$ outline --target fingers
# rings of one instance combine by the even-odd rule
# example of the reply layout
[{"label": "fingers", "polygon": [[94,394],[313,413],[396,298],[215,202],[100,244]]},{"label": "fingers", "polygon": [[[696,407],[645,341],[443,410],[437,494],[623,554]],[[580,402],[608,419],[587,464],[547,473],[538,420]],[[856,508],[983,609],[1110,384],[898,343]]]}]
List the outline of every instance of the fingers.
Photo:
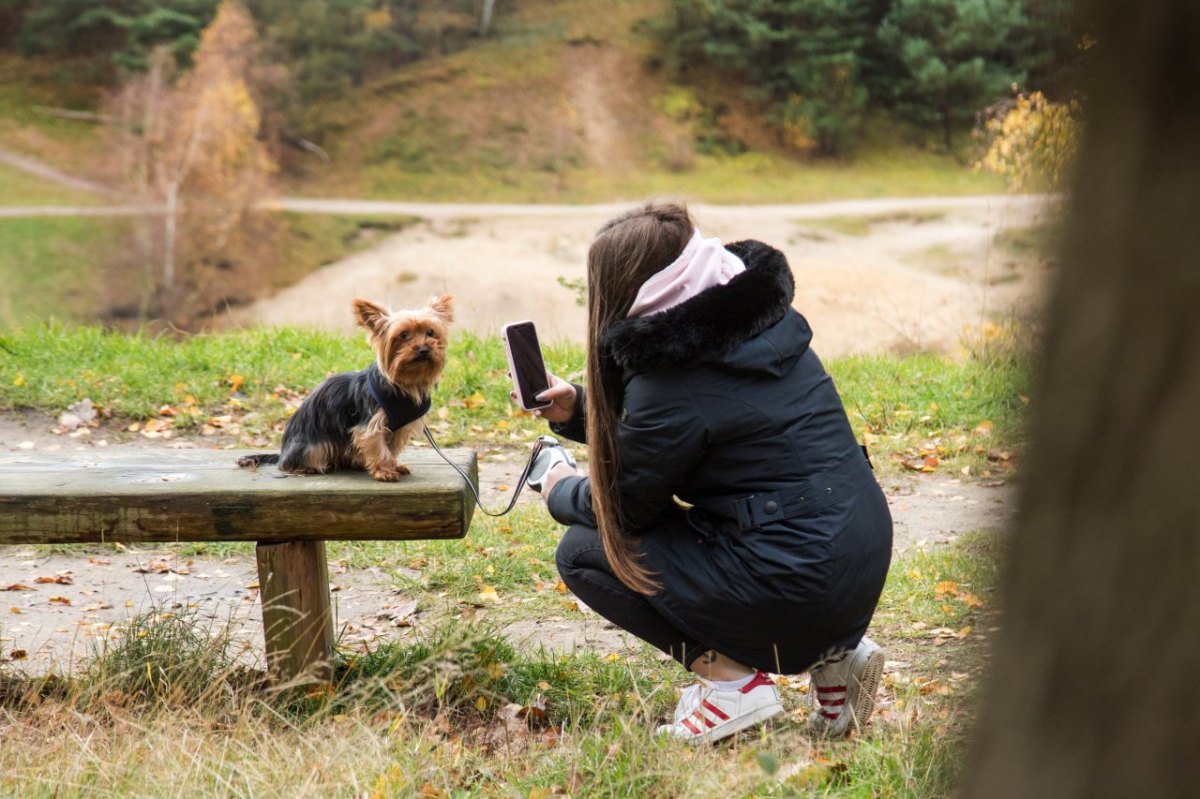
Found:
[{"label": "fingers", "polygon": [[575,390],[571,384],[558,380],[558,382],[552,382],[550,387],[536,395],[535,399],[542,401],[548,400],[555,401],[569,398],[574,396]]}]

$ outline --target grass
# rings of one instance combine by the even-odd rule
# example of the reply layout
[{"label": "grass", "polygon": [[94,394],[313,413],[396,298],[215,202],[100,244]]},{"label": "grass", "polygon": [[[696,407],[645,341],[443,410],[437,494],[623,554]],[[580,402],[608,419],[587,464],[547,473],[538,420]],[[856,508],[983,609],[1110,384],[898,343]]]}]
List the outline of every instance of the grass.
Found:
[{"label": "grass", "polygon": [[29,217],[25,218],[0,218],[0,328],[29,324],[52,318],[82,320],[95,318],[102,275],[100,266],[106,253],[114,250],[129,232],[129,221],[120,219],[79,217]]},{"label": "grass", "polygon": [[[177,433],[227,433],[247,447],[272,444],[304,394],[331,373],[363,367],[374,356],[362,339],[296,328],[188,336],[182,339],[110,333],[96,327],[67,327],[53,324],[18,329],[0,336],[0,409],[32,409],[56,413],[86,396],[123,426],[153,420]],[[1009,460],[994,457],[1020,443],[1028,372],[1025,358],[1007,352],[985,358],[983,353],[960,361],[937,355],[901,357],[883,355],[837,358],[827,365],[841,393],[857,435],[868,443],[883,469],[921,458],[921,469],[978,472],[1006,468]],[[507,366],[500,338],[462,333],[452,341],[447,368],[435,394],[430,426],[446,445],[467,442],[485,451],[523,445],[542,430],[539,419],[516,409],[508,398]],[[561,341],[546,346],[547,367],[566,378],[579,380],[583,357],[581,346]]]},{"label": "grass", "polygon": [[[100,289],[105,279],[106,262],[126,245],[134,222],[121,218],[73,217],[31,217],[23,218],[0,218],[0,330],[52,319],[69,322],[94,321],[102,312]],[[341,216],[283,213],[287,224],[277,262],[263,291],[281,288],[296,282],[318,268],[369,247],[387,235],[417,223],[414,217]],[[0,204],[85,203],[50,184],[42,184],[18,171],[14,183],[5,185],[6,169],[0,164]],[[95,202],[94,196],[76,192],[79,197]]]},{"label": "grass", "polygon": [[834,216],[817,219],[805,220],[800,223],[804,227],[851,237],[863,237],[869,234],[873,226],[881,224],[896,223],[906,223],[914,225],[943,220],[946,214],[942,211],[902,211],[868,216]]},{"label": "grass", "polygon": [[[103,151],[99,127],[93,122],[66,119],[38,110],[48,106],[76,110],[95,110],[104,88],[90,75],[70,63],[38,58],[27,58],[7,52],[0,54],[0,139],[4,148],[46,161],[70,173],[89,173],[109,155]],[[0,189],[0,196],[8,196],[11,190]],[[5,181],[7,171],[0,179],[0,187]]]},{"label": "grass", "polygon": [[354,253],[374,246],[384,236],[399,232],[419,222],[419,218],[406,216],[345,216],[283,212],[287,232],[278,266],[270,275],[272,288],[281,288],[295,283],[322,266],[333,263]]},{"label": "grass", "polygon": [[[972,725],[985,631],[996,613],[994,591],[1000,543],[980,533],[938,552],[909,554],[894,564],[872,634],[888,648],[889,664],[875,721],[865,734],[844,743],[810,739],[804,731],[807,682],[797,678],[780,681],[786,711],[768,730],[747,733],[722,746],[697,748],[653,736],[653,727],[669,715],[686,674],[646,649],[615,654],[518,649],[500,632],[495,619],[436,618],[406,638],[341,651],[332,692],[272,694],[227,630],[196,625],[189,617],[160,613],[136,618],[74,675],[34,676],[0,664],[0,719],[6,742],[0,749],[0,794],[38,797],[78,795],[540,797],[559,795],[610,797],[940,797],[952,794]],[[519,615],[528,618],[546,615],[539,605],[522,604]],[[437,594],[433,586],[411,592],[420,598]]]},{"label": "grass", "polygon": [[1020,444],[1023,434],[1023,418],[1028,399],[1029,365],[1026,358],[1006,350],[989,356],[985,347],[962,361],[929,354],[904,357],[884,356],[850,356],[832,360],[827,366],[837,385],[857,434],[875,454],[876,463],[892,463],[917,471],[946,471],[978,474],[996,471],[1007,472],[1011,464],[1010,449]]},{"label": "grass", "polygon": [[1061,224],[1056,220],[1050,220],[1027,226],[1006,228],[995,234],[994,242],[1001,251],[1014,258],[1025,258],[1032,256],[1043,259],[1051,259],[1057,256],[1060,243]]}]

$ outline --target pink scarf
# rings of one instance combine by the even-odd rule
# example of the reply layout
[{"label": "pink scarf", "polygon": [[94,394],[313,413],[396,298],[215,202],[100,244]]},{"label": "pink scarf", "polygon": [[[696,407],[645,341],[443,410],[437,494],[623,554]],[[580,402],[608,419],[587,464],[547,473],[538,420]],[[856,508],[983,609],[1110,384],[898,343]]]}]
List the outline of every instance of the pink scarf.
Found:
[{"label": "pink scarf", "polygon": [[744,264],[737,256],[725,249],[720,239],[715,237],[704,239],[697,227],[693,236],[677,259],[651,277],[642,285],[628,314],[629,318],[644,316],[664,311],[694,297],[712,286],[725,284],[737,274],[745,270]]}]

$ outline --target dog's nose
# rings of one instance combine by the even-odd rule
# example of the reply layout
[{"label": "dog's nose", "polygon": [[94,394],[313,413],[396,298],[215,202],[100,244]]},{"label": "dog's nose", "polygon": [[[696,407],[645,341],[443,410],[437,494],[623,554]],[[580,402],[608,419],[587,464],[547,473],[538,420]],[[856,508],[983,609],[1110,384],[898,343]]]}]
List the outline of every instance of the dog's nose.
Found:
[{"label": "dog's nose", "polygon": [[422,346],[417,349],[417,356],[423,358],[430,356],[431,351],[430,347],[426,346]]}]

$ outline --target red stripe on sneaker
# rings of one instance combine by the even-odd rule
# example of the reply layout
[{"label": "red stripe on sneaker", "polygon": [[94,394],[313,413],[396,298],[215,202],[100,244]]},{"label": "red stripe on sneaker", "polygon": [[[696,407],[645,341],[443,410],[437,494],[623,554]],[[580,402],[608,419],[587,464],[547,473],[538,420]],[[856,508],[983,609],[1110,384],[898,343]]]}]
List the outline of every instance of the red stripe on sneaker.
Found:
[{"label": "red stripe on sneaker", "polygon": [[739,690],[743,694],[747,694],[755,688],[765,685],[772,686],[774,685],[773,681],[764,673],[760,671],[754,675],[753,679]]},{"label": "red stripe on sneaker", "polygon": [[701,730],[694,725],[687,719],[683,719],[680,723],[693,733],[695,735],[701,735]]},{"label": "red stripe on sneaker", "polygon": [[702,706],[722,721],[727,721],[730,717],[716,706],[705,699]]},{"label": "red stripe on sneaker", "polygon": [[831,686],[825,687],[817,686],[818,693],[826,693],[847,692],[847,686]]},{"label": "red stripe on sneaker", "polygon": [[840,714],[831,713],[827,712],[822,712],[821,714],[824,718],[835,721],[840,717]]},{"label": "red stripe on sneaker", "polygon": [[705,724],[710,729],[715,727],[716,723],[711,720],[704,715],[700,709],[697,709],[692,715],[697,718]]},{"label": "red stripe on sneaker", "polygon": [[836,700],[824,699],[819,698],[818,700],[822,707],[837,706],[844,705],[846,701],[845,698],[837,699]]}]

